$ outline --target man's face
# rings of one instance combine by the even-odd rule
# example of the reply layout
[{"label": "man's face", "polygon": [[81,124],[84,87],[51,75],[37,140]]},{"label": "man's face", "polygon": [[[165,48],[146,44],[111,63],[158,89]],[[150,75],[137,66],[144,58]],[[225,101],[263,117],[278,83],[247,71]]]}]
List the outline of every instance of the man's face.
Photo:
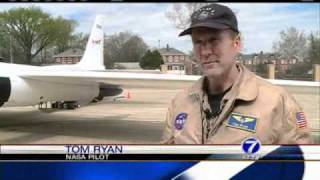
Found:
[{"label": "man's face", "polygon": [[207,28],[194,28],[191,35],[192,39],[194,52],[203,72],[207,76],[211,76],[216,77],[228,74],[235,63],[235,57],[240,49],[241,42],[239,36],[235,37],[232,37],[230,30],[219,30]]}]

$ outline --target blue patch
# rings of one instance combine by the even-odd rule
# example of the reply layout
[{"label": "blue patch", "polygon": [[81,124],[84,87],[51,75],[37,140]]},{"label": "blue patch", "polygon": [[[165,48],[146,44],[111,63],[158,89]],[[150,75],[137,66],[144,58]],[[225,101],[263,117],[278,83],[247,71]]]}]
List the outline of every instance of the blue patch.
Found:
[{"label": "blue patch", "polygon": [[232,113],[229,118],[227,124],[227,126],[236,128],[252,132],[254,132],[256,131],[257,121],[258,118],[250,116],[238,114],[236,113]]},{"label": "blue patch", "polygon": [[187,119],[187,115],[188,116],[186,113],[180,113],[176,116],[174,124],[176,129],[179,130],[183,129],[183,127]]}]

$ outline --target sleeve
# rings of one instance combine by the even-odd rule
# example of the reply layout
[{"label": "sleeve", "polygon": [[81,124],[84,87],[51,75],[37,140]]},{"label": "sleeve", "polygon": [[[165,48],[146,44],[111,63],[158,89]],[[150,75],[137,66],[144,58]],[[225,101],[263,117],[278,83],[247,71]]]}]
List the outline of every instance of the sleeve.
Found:
[{"label": "sleeve", "polygon": [[166,114],[165,125],[163,132],[161,142],[159,143],[164,144],[174,144],[174,130],[172,122],[173,114],[173,109],[174,105],[172,100],[171,104],[168,109]]},{"label": "sleeve", "polygon": [[305,114],[300,106],[290,94],[287,94],[284,98],[284,109],[283,130],[281,133],[283,135],[280,137],[280,141],[279,144],[312,144],[313,142],[310,131],[307,116],[306,118]]}]

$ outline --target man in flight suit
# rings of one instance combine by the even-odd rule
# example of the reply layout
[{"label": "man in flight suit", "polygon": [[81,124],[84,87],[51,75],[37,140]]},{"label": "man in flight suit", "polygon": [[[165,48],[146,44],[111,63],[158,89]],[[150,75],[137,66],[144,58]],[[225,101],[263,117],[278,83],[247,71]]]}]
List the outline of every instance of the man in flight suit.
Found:
[{"label": "man in flight suit", "polygon": [[254,74],[241,64],[236,63],[235,59],[240,50],[241,42],[236,17],[230,8],[217,4],[212,4],[201,8],[192,14],[190,27],[182,32],[179,36],[187,35],[191,35],[194,53],[203,72],[203,77],[193,85],[187,89],[177,94],[171,103],[166,116],[166,125],[163,135],[162,143],[167,144],[239,144],[245,139],[249,137],[255,137],[263,144],[305,144],[312,143],[307,125],[307,121],[301,108],[290,94],[289,94],[282,88],[274,85]]}]

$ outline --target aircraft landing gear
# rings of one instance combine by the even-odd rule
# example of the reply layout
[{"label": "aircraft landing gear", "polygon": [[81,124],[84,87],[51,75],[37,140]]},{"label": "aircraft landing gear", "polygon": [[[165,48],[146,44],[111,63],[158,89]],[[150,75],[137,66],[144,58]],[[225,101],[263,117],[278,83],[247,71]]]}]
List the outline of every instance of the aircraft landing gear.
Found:
[{"label": "aircraft landing gear", "polygon": [[68,102],[63,102],[63,106],[62,104],[63,108],[64,109],[69,109],[70,110],[75,109],[80,107],[80,105],[75,101],[72,101]]},{"label": "aircraft landing gear", "polygon": [[38,109],[40,110],[57,109],[65,109],[72,110],[80,107],[80,103],[79,105],[76,101],[61,101],[57,102],[40,102],[38,105]]}]

